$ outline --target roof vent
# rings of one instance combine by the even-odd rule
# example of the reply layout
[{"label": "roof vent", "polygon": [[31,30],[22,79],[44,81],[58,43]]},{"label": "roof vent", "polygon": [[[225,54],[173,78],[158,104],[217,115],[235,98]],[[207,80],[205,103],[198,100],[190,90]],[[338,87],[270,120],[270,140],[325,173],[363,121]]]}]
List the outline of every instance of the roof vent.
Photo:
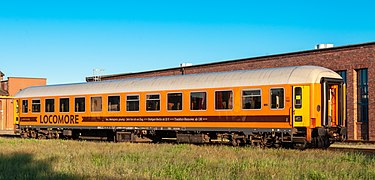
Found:
[{"label": "roof vent", "polygon": [[101,81],[101,75],[103,71],[104,73],[104,69],[98,68],[94,68],[93,71],[93,81]]},{"label": "roof vent", "polygon": [[315,49],[321,49],[330,48],[334,47],[334,44],[319,44],[315,46]]},{"label": "roof vent", "polygon": [[181,62],[180,67],[185,67],[192,66],[192,63],[182,63]]}]

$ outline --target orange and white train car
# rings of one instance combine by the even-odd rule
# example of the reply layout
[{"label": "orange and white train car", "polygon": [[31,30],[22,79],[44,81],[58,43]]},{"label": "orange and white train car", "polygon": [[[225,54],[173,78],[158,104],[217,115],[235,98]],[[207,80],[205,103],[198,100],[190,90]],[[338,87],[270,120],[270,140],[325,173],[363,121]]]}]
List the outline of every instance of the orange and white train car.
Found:
[{"label": "orange and white train car", "polygon": [[19,110],[16,122],[17,131],[24,137],[37,138],[95,138],[119,141],[161,141],[167,139],[187,143],[194,143],[227,142],[235,145],[248,144],[268,146],[328,147],[332,142],[344,138],[346,133],[345,122],[345,94],[343,80],[338,74],[331,70],[322,67],[312,66],[288,67],[198,74],[106,81],[71,84],[53,85],[27,88],[19,92],[15,97]]}]

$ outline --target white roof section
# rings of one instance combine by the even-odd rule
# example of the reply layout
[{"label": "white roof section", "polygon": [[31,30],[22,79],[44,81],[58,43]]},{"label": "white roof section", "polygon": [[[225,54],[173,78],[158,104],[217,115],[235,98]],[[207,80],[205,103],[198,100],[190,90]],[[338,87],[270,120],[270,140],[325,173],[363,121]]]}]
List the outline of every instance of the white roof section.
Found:
[{"label": "white roof section", "polygon": [[168,76],[145,78],[135,78],[129,79],[94,82],[71,84],[53,85],[33,87],[26,88],[15,95],[16,98],[34,97],[55,96],[85,95],[92,94],[113,94],[127,92],[137,92],[154,91],[173,90],[196,89],[217,88],[221,88],[237,86],[256,86],[267,85],[296,84],[319,83],[322,77],[342,79],[340,75],[333,71],[326,68],[315,66],[296,66],[292,67],[285,67],[264,69],[248,70],[244,70],[224,72]]}]

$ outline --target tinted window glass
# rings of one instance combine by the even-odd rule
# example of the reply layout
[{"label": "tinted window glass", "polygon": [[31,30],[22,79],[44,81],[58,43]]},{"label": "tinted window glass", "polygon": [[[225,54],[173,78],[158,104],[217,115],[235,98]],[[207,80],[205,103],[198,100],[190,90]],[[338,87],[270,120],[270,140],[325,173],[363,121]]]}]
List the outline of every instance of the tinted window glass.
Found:
[{"label": "tinted window glass", "polygon": [[284,108],[284,89],[282,88],[274,88],[273,90],[272,88],[270,93],[271,99],[271,109],[280,109]]},{"label": "tinted window glass", "polygon": [[206,110],[206,92],[194,92],[190,93],[190,103],[191,101],[190,108],[192,110]]},{"label": "tinted window glass", "polygon": [[261,91],[259,90],[245,90],[243,91],[242,92],[242,108],[245,109],[261,109]]},{"label": "tinted window glass", "polygon": [[28,113],[28,100],[22,100],[22,113]]},{"label": "tinted window glass", "polygon": [[54,112],[55,102],[55,100],[53,99],[46,99],[45,102],[45,112]]},{"label": "tinted window glass", "polygon": [[102,97],[91,97],[91,112],[101,112],[102,110]]},{"label": "tinted window glass", "polygon": [[69,112],[69,98],[61,98],[60,101],[60,105],[59,103],[60,107],[60,112]]},{"label": "tinted window glass", "polygon": [[139,95],[128,95],[127,97],[126,104],[127,102],[126,109],[128,111],[139,111]]},{"label": "tinted window glass", "polygon": [[295,108],[299,109],[302,108],[302,88],[300,87],[295,87],[295,98],[294,96],[295,104]]},{"label": "tinted window glass", "polygon": [[215,94],[215,109],[219,109],[217,110],[224,109],[232,109],[233,107],[233,92],[231,91],[216,91]]},{"label": "tinted window glass", "polygon": [[120,96],[108,96],[108,111],[120,111]]},{"label": "tinted window glass", "polygon": [[369,88],[368,85],[369,81],[368,74],[368,70],[367,68],[365,69],[360,69],[356,70],[357,72],[357,114],[358,122],[368,122],[369,118],[368,116],[369,116],[369,92],[368,93]]},{"label": "tinted window glass", "polygon": [[168,110],[182,110],[182,93],[170,93],[167,95],[168,101]]},{"label": "tinted window glass", "polygon": [[83,97],[78,97],[80,98],[75,98],[75,112],[85,112],[85,98]]},{"label": "tinted window glass", "polygon": [[37,100],[32,100],[32,112],[40,112],[40,108],[41,104],[40,106],[40,100],[39,99]]},{"label": "tinted window glass", "polygon": [[154,94],[156,95],[146,95],[146,110],[149,111],[159,111],[160,109],[160,95],[158,94]]}]

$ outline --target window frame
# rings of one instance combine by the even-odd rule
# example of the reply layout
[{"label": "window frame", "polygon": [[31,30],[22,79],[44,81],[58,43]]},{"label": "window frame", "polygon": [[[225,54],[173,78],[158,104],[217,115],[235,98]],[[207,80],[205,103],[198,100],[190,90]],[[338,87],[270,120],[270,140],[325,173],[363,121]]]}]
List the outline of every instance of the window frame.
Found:
[{"label": "window frame", "polygon": [[[214,93],[214,105],[213,103],[214,107],[214,110],[217,111],[233,111],[234,109],[234,102],[235,96],[234,98],[234,93],[233,89],[226,89],[224,90],[215,90]],[[224,91],[228,91],[232,92],[233,97],[232,98],[232,108],[224,109],[216,109],[216,92],[222,92]]]},{"label": "window frame", "polygon": [[[356,84],[357,82],[356,89],[356,96],[357,96],[356,101],[357,111],[356,109],[357,116],[356,114],[357,118],[356,122],[361,122],[368,123],[370,120],[369,116],[370,112],[369,107],[369,93],[369,85],[370,81],[369,74],[369,69],[367,68],[362,68],[358,69],[355,69],[356,73],[356,79],[357,77]],[[366,97],[364,98],[360,98],[364,96]]]},{"label": "window frame", "polygon": [[[115,95],[107,95],[107,112],[112,113],[116,113],[121,111],[121,98],[122,100],[121,95],[117,94],[113,94]],[[115,111],[111,110],[110,111],[109,102],[109,98],[111,97],[118,97],[119,99],[119,105],[118,103],[119,107],[118,110]]]},{"label": "window frame", "polygon": [[[139,94],[126,94],[125,97],[125,112],[140,112],[141,106],[140,101],[141,103],[141,95]],[[128,111],[127,106],[128,108],[128,103],[127,105],[128,101],[128,96],[138,96],[138,101],[137,99],[138,103],[138,111]],[[135,101],[133,100],[129,100],[133,102]]]},{"label": "window frame", "polygon": [[[150,94],[145,94],[145,105],[144,103],[145,107],[145,111],[148,112],[160,112],[161,110],[161,106],[162,108],[161,103],[161,94],[159,93],[148,93]],[[159,110],[147,110],[147,99],[148,101],[147,96],[150,95],[158,95],[159,97],[159,104],[160,102],[159,106]]]},{"label": "window frame", "polygon": [[[303,108],[303,100],[304,102],[303,93],[303,88],[298,86],[299,87],[293,87],[294,92],[293,97],[293,108],[295,109],[299,109],[299,110]],[[296,93],[297,88],[300,89],[301,93],[299,94],[300,96],[300,103],[297,104],[297,91]],[[298,108],[297,106],[298,104]]]},{"label": "window frame", "polygon": [[[90,98],[90,112],[93,113],[102,113],[103,111],[103,96],[99,95],[101,96],[90,96],[89,100]],[[99,97],[101,98],[101,110],[99,111],[92,111],[92,105],[91,107],[92,103],[92,98],[96,98]]]},{"label": "window frame", "polygon": [[[247,89],[242,89],[241,92],[241,110],[248,111],[257,111],[262,110],[263,106],[262,107],[263,103],[263,92],[261,88],[251,88]],[[255,91],[253,90],[258,90],[260,91],[260,95],[259,95],[261,99],[260,102],[260,108],[258,109],[244,109],[243,106],[243,96],[244,98],[243,93],[245,91]]]},{"label": "window frame", "polygon": [[[70,102],[70,97],[59,97],[58,100],[59,98],[58,105],[59,105],[58,110],[59,113],[70,113],[71,103],[70,105],[71,100]],[[61,109],[61,99],[68,99],[68,106],[69,104],[68,112],[64,112],[60,111]]]},{"label": "window frame", "polygon": [[[42,106],[41,99],[39,98],[34,98],[36,99],[31,99],[31,112],[34,114],[38,114],[39,113],[39,115],[42,111],[40,110],[42,110]],[[33,101],[35,100],[39,100],[39,112],[35,112],[33,110]]]},{"label": "window frame", "polygon": [[[183,111],[184,107],[183,104],[184,106],[183,101],[184,103],[183,96],[184,98],[183,92],[167,92],[166,95],[166,110],[170,112],[178,112]],[[179,110],[169,110],[168,106],[169,102],[168,94],[169,95],[170,94],[181,94],[181,109]]]},{"label": "window frame", "polygon": [[[54,98],[45,98],[44,101],[45,101],[44,104],[44,112],[47,113],[55,113],[56,111],[56,99]],[[51,111],[47,112],[47,108],[46,110],[47,106],[47,100],[53,100],[53,111]]]},{"label": "window frame", "polygon": [[[284,110],[286,105],[285,102],[286,102],[285,100],[285,96],[286,92],[284,87],[271,87],[273,88],[269,88],[269,106],[270,110]],[[283,89],[283,106],[284,104],[283,108],[272,108],[272,97],[271,95],[272,89]]]},{"label": "window frame", "polygon": [[[86,109],[87,102],[86,104],[86,97],[84,96],[75,96],[74,99],[74,108],[73,106],[74,110],[74,113],[85,113],[86,111],[87,107]],[[75,108],[76,104],[76,99],[78,98],[84,98],[85,106],[84,104],[85,110],[84,108],[85,111],[76,111],[76,106]]]},{"label": "window frame", "polygon": [[[189,94],[189,110],[192,111],[207,111],[208,107],[208,97],[209,99],[208,92],[206,91],[190,91]],[[205,93],[205,109],[203,110],[193,110],[191,107],[191,102],[192,104],[191,97],[191,93]]]}]

